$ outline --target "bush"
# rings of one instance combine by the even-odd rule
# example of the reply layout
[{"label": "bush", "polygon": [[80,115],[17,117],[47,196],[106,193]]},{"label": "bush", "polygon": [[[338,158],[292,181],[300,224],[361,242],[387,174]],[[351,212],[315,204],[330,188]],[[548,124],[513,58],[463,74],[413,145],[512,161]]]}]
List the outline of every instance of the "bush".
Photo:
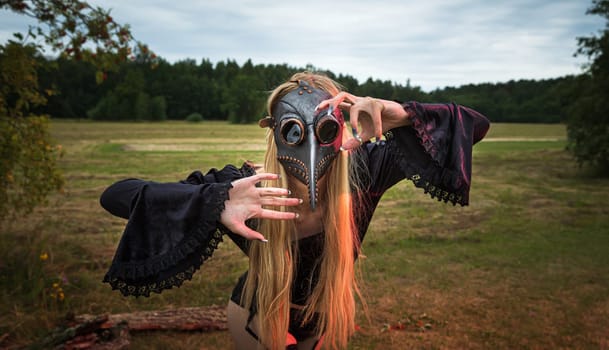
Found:
[{"label": "bush", "polygon": [[[586,164],[598,169],[600,173],[606,175],[609,170],[609,107],[606,103],[609,99],[609,30],[604,29],[600,36],[582,37],[578,38],[578,46],[577,55],[587,55],[590,61],[587,70],[590,80],[579,89],[580,95],[571,108],[568,120],[568,146],[580,164]],[[599,15],[608,20],[604,28],[609,28],[609,0],[593,0],[593,5],[585,13]]]},{"label": "bush", "polygon": [[191,122],[200,122],[204,120],[201,114],[199,113],[192,113],[186,117],[186,121]]},{"label": "bush", "polygon": [[48,116],[33,114],[31,110],[46,103],[46,98],[38,91],[37,62],[34,56],[35,48],[14,43],[10,43],[5,46],[0,44],[0,224],[6,219],[31,212],[35,206],[45,203],[49,194],[60,190],[63,186],[64,180],[57,162],[62,154],[61,146],[55,144],[50,136]]}]

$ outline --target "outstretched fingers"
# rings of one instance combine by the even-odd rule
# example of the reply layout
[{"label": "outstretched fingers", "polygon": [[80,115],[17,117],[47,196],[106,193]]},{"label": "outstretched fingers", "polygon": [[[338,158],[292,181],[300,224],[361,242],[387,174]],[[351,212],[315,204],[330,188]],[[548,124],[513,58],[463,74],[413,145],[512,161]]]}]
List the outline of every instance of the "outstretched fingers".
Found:
[{"label": "outstretched fingers", "polygon": [[236,233],[249,240],[258,240],[264,242],[268,242],[268,240],[260,233],[248,227],[245,223],[240,222],[235,224],[232,230],[235,234]]},{"label": "outstretched fingers", "polygon": [[274,173],[258,173],[254,175],[246,178],[243,178],[248,181],[255,184],[260,182],[264,180],[277,180],[279,179],[279,175]]},{"label": "outstretched fingers", "polygon": [[262,209],[261,214],[260,212],[259,218],[264,219],[285,220],[291,220],[295,219],[299,217],[299,213],[290,212],[286,212],[267,209]]},{"label": "outstretched fingers", "polygon": [[[261,233],[250,228],[246,225],[244,221],[234,221],[230,228],[233,232],[240,235],[249,240],[258,240],[264,242],[269,242]],[[286,212],[262,208],[259,212],[252,216],[252,218],[262,219],[283,220],[291,220],[295,219],[299,217],[299,213],[290,212]],[[291,202],[299,203],[299,199],[291,198]]]},{"label": "outstretched fingers", "polygon": [[288,189],[277,187],[260,187],[256,185],[262,181],[273,181],[279,179],[279,175],[271,173],[262,173],[247,177],[231,182],[232,187],[229,191],[229,199],[225,202],[225,206],[220,218],[220,222],[226,226],[229,230],[246,238],[266,241],[265,237],[260,233],[248,227],[245,222],[251,218],[277,220],[292,220],[298,217],[298,214],[288,211],[284,211],[286,207],[293,207],[302,203],[302,199],[288,197],[291,193]]},{"label": "outstretched fingers", "polygon": [[266,198],[261,198],[261,204],[265,206],[296,206],[302,203],[303,201],[302,199],[296,198],[273,197],[272,197],[264,197]]},{"label": "outstretched fingers", "polygon": [[346,110],[348,110],[352,105],[356,103],[359,97],[343,91],[344,92],[340,92],[332,98],[322,101],[316,108],[316,110],[321,110],[325,108],[331,107],[332,110],[339,108]]},{"label": "outstretched fingers", "polygon": [[272,196],[276,196],[280,197],[281,196],[287,196],[291,194],[291,192],[287,189],[275,187],[260,187],[262,188],[258,188],[258,193],[261,197]]}]

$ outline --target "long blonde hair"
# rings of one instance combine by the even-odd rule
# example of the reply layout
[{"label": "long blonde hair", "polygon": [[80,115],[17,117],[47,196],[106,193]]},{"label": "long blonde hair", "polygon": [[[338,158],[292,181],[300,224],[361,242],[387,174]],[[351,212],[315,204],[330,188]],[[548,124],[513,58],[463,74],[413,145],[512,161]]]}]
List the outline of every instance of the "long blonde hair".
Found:
[{"label": "long blonde hair", "polygon": [[[324,347],[332,349],[346,348],[349,338],[355,330],[355,295],[359,293],[355,277],[354,259],[359,250],[359,238],[353,217],[348,153],[342,151],[327,172],[328,182],[327,190],[321,200],[326,202],[323,218],[324,232],[324,247],[321,259],[319,279],[304,308],[304,322],[312,321],[317,314],[316,332],[318,337],[324,336],[323,343]],[[262,220],[258,230],[269,239],[269,243],[251,242],[249,253],[250,260],[248,277],[245,284],[242,302],[249,311],[254,306],[257,311],[260,329],[258,334],[263,344],[271,349],[285,349],[285,342],[288,331],[291,291],[298,251],[295,226],[292,221]],[[304,72],[295,74],[289,81],[281,85],[272,92],[268,100],[267,107],[269,114],[275,102],[289,92],[297,88],[299,80],[305,80],[312,86],[328,91],[332,95],[336,95],[340,90],[337,84],[326,76]],[[265,171],[281,174],[279,182],[261,184],[265,186],[277,186],[287,188],[287,176],[277,159],[273,133],[270,129],[267,135],[267,151],[264,164]]]}]

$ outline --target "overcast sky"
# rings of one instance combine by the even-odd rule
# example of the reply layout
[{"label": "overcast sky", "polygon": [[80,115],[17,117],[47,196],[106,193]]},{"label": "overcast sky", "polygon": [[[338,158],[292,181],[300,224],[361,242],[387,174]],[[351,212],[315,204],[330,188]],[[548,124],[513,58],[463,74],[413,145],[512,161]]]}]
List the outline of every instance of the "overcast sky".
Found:
[{"label": "overcast sky", "polygon": [[[111,10],[112,17],[119,23],[129,23],[137,40],[147,43],[158,55],[171,62],[188,58],[199,60],[205,57],[214,63],[234,58],[240,65],[249,58],[255,64],[286,64],[302,68],[308,64],[334,72],[352,75],[361,82],[370,77],[405,84],[407,80],[426,91],[441,87],[486,82],[502,82],[510,80],[551,78],[580,73],[585,57],[573,57],[576,47],[576,37],[596,34],[605,24],[602,17],[584,14],[592,2],[587,0],[419,0],[415,1],[383,0],[332,1],[328,0],[271,1],[223,0],[215,1],[93,0],[89,2]],[[0,42],[4,42],[14,31],[27,31],[27,18],[0,9]]]}]

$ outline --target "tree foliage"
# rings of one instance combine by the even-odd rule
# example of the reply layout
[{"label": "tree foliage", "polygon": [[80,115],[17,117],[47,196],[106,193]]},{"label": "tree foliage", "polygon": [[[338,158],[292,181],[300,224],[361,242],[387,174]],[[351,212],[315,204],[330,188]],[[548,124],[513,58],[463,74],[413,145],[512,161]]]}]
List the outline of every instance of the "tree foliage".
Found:
[{"label": "tree foliage", "polygon": [[[109,71],[132,55],[129,46],[133,40],[128,26],[122,26],[115,22],[107,11],[79,0],[61,1],[29,0],[0,0],[0,9],[6,9],[35,19],[37,24],[29,27],[27,34],[15,33],[13,39],[0,46],[0,220],[17,214],[30,212],[35,206],[45,201],[49,193],[61,189],[64,182],[56,162],[62,153],[61,146],[54,144],[49,135],[47,101],[59,93],[55,88],[55,82],[38,78],[47,72],[50,65],[42,56],[45,47],[60,53],[60,62],[65,65],[68,59],[82,62],[88,70],[94,69],[97,82],[102,82]],[[143,44],[138,44],[137,52],[140,60],[154,59],[153,55]],[[69,115],[83,112],[72,109],[72,105],[52,105],[60,111],[68,110]],[[67,84],[74,83],[68,80]]]},{"label": "tree foliage", "polygon": [[[62,95],[50,97],[45,112],[56,118],[83,118],[87,116],[101,120],[154,120],[151,116],[143,117],[128,111],[135,109],[137,93],[143,93],[150,97],[150,104],[155,98],[164,99],[166,119],[183,120],[192,113],[200,113],[205,120],[227,120],[235,123],[256,122],[265,112],[264,102],[269,91],[295,73],[307,67],[293,67],[283,64],[253,64],[250,59],[240,66],[235,60],[220,61],[214,64],[205,58],[198,62],[192,59],[186,59],[172,64],[160,59],[156,68],[151,70],[149,66],[130,61],[123,63],[118,71],[109,73],[104,84],[100,86],[90,85],[93,69],[86,63],[58,59],[50,61],[60,67],[56,70],[44,70],[39,73],[47,86],[56,86]],[[424,102],[454,102],[474,108],[485,114],[494,122],[523,122],[554,123],[565,122],[571,105],[582,89],[576,86],[588,84],[588,80],[578,76],[570,76],[541,80],[514,80],[498,83],[469,84],[458,87],[448,87],[427,92],[414,85],[407,79],[402,83],[370,78],[362,82],[349,75],[336,75],[329,71],[322,71],[340,83],[347,90],[358,95],[371,96],[401,101],[414,100]],[[112,108],[128,112],[107,111],[100,117],[98,109]],[[61,74],[67,69],[71,69],[70,79]],[[124,108],[119,106],[121,98],[130,105]],[[140,84],[134,84],[133,77],[139,75]]]},{"label": "tree foliage", "polygon": [[581,164],[588,164],[601,170],[605,173],[609,168],[609,103],[609,44],[609,0],[593,0],[592,5],[588,10],[587,14],[603,16],[606,20],[605,28],[599,31],[598,35],[578,38],[578,49],[575,55],[586,55],[589,60],[586,71],[585,83],[579,83],[579,97],[570,110],[570,116],[568,123],[569,148]]},{"label": "tree foliage", "polygon": [[33,114],[29,111],[46,103],[46,97],[38,91],[37,70],[37,62],[34,56],[35,46],[24,46],[13,43],[0,47],[0,110],[0,220],[10,213],[28,212],[45,199],[48,193],[61,188],[63,181],[57,168],[56,160],[61,153],[61,147],[53,145],[48,133],[48,120],[46,116]]},{"label": "tree foliage", "polygon": [[[65,58],[72,58],[78,61],[89,62],[99,69],[96,75],[98,82],[103,81],[105,72],[111,70],[132,55],[131,45],[134,40],[128,25],[121,25],[114,21],[109,11],[99,7],[94,7],[83,1],[78,0],[62,1],[36,0],[0,0],[0,8],[4,8],[35,19],[37,24],[30,26],[26,35],[17,32],[14,36],[23,43],[32,40],[41,40],[45,45]],[[143,61],[155,57],[144,44],[138,43],[136,50],[137,58]],[[39,49],[42,49],[42,44],[38,44]]]}]

